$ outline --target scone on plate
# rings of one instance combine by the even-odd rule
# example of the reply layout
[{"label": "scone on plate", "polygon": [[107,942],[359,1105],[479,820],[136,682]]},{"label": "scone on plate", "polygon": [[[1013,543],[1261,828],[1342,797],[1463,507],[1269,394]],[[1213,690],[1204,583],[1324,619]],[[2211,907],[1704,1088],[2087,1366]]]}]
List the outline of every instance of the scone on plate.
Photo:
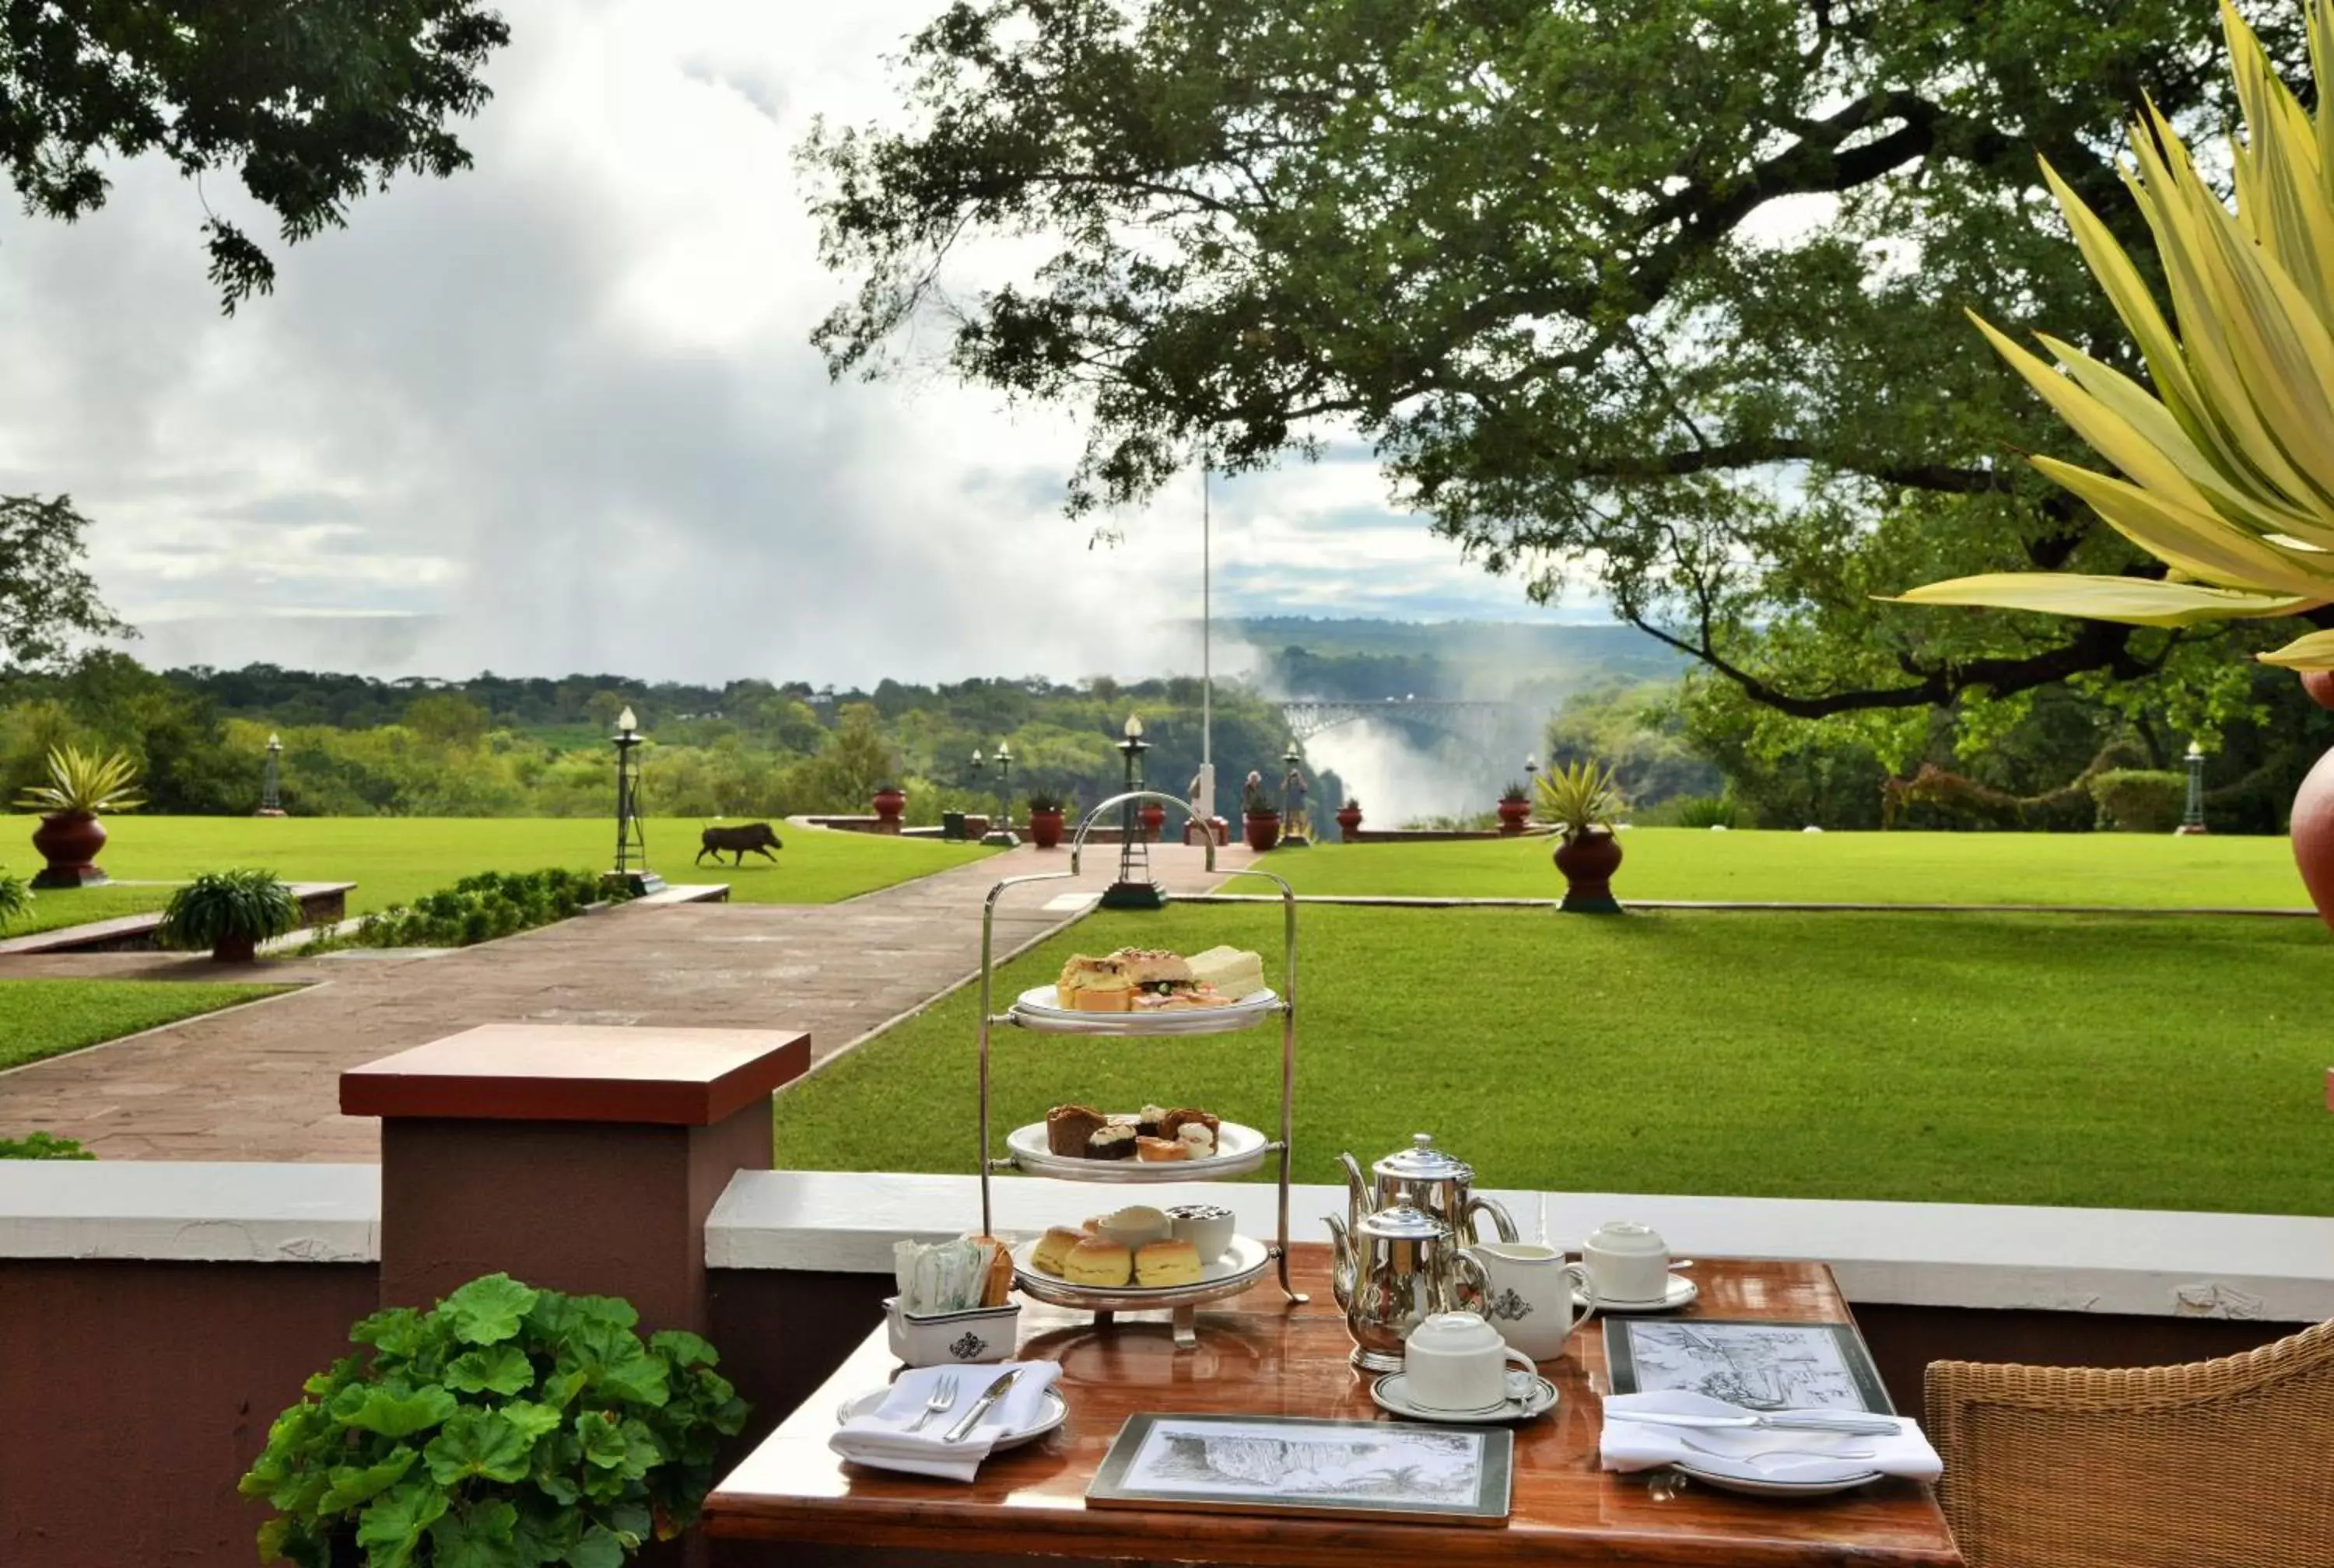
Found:
[{"label": "scone on plate", "polygon": [[1067,1253],[1062,1277],[1071,1284],[1105,1288],[1127,1285],[1132,1276],[1133,1255],[1126,1246],[1100,1237],[1086,1236],[1078,1241]]},{"label": "scone on plate", "polygon": [[1030,1265],[1035,1271],[1058,1277],[1063,1276],[1068,1254],[1080,1243],[1087,1238],[1085,1233],[1061,1227],[1052,1227],[1045,1232],[1031,1255]]},{"label": "scone on plate", "polygon": [[1173,1239],[1148,1244],[1135,1252],[1133,1263],[1135,1284],[1147,1287],[1171,1286],[1199,1284],[1203,1267],[1193,1242]]}]

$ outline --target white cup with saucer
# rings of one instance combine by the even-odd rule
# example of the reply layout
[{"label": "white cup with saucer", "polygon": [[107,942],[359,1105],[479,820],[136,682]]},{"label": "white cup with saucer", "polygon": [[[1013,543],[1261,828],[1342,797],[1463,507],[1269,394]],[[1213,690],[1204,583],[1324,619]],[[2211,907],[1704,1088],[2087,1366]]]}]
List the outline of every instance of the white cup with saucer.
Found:
[{"label": "white cup with saucer", "polygon": [[1598,1304],[1606,1306],[1658,1304],[1665,1300],[1668,1290],[1670,1253],[1663,1237],[1650,1227],[1638,1222],[1616,1221],[1603,1225],[1583,1242],[1582,1255]]},{"label": "white cup with saucer", "polygon": [[1495,1409],[1509,1400],[1509,1371],[1511,1363],[1535,1380],[1538,1371],[1530,1358],[1508,1344],[1498,1330],[1477,1313],[1461,1311],[1437,1314],[1423,1321],[1412,1332],[1404,1345],[1404,1387],[1409,1401],[1423,1410],[1466,1414]]}]

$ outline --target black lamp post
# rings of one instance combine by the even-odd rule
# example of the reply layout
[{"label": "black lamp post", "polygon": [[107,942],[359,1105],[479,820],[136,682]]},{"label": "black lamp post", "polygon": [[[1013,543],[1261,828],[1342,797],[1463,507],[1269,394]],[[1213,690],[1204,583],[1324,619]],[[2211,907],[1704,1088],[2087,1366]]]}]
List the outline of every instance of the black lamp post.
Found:
[{"label": "black lamp post", "polygon": [[643,744],[633,711],[628,706],[618,715],[613,743],[616,753],[616,847],[613,869],[603,878],[603,884],[621,886],[636,896],[663,889],[663,880],[648,868],[643,828],[637,811],[640,779],[638,748]]},{"label": "black lamp post", "polygon": [[1307,847],[1310,842],[1299,827],[1298,819],[1307,790],[1301,769],[1301,757],[1292,737],[1282,759],[1286,769],[1282,784],[1281,834],[1276,844],[1280,848]]},{"label": "black lamp post", "polygon": [[[1011,830],[1010,822],[1009,778],[1013,761],[1008,741],[1000,741],[993,759],[998,776],[998,813],[980,842],[986,845],[1009,848],[1018,846],[1020,841]],[[979,766],[979,755],[976,751],[976,766]]]},{"label": "black lamp post", "polygon": [[260,817],[281,817],[286,815],[280,804],[280,757],[283,748],[279,736],[272,732],[265,745],[266,755],[262,802],[256,814]]},{"label": "black lamp post", "polygon": [[[1140,827],[1137,804],[1130,799],[1123,804],[1121,846],[1116,880],[1101,895],[1101,907],[1114,909],[1160,909],[1167,902],[1165,890],[1153,880],[1148,854],[1148,841]],[[1149,749],[1139,717],[1130,715],[1117,746],[1124,757],[1125,791],[1131,793],[1143,786],[1143,754]]]},{"label": "black lamp post", "polygon": [[2187,775],[2186,793],[2183,821],[2175,832],[2178,836],[2202,835],[2210,833],[2204,816],[2203,771],[2205,755],[2197,743],[2192,739],[2185,756]]}]

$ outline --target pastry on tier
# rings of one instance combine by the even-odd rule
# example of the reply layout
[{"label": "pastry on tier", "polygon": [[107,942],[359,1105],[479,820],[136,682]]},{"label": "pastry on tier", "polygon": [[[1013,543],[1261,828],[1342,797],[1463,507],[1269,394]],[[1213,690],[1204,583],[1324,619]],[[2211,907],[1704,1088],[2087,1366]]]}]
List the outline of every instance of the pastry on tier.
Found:
[{"label": "pastry on tier", "polygon": [[1187,961],[1163,949],[1122,948],[1102,957],[1076,955],[1066,963],[1056,983],[1058,1004],[1072,1010],[1107,1013],[1169,1011],[1226,1005],[1228,998],[1215,987],[1196,979]]},{"label": "pastry on tier", "polygon": [[1085,1106],[1074,1104],[1056,1107],[1048,1111],[1046,1121],[1048,1150],[1058,1157],[1087,1158],[1091,1137],[1107,1123],[1104,1114]]},{"label": "pastry on tier", "polygon": [[1088,1236],[1088,1233],[1062,1227],[1052,1227],[1046,1231],[1032,1253],[1029,1265],[1035,1271],[1060,1277],[1064,1274],[1068,1254]]},{"label": "pastry on tier", "polygon": [[1133,1254],[1127,1246],[1104,1238],[1090,1236],[1081,1240],[1067,1253],[1061,1276],[1069,1284],[1095,1287],[1115,1287],[1127,1285],[1133,1275]]},{"label": "pastry on tier", "polygon": [[1171,1286],[1198,1284],[1201,1280],[1202,1265],[1196,1247],[1191,1240],[1170,1240],[1149,1244],[1135,1251],[1133,1261],[1134,1284],[1147,1287]]},{"label": "pastry on tier", "polygon": [[1087,1158],[1104,1160],[1125,1159],[1134,1157],[1139,1135],[1133,1125],[1111,1124],[1098,1129],[1089,1137]]},{"label": "pastry on tier", "polygon": [[1127,965],[1115,955],[1100,958],[1080,954],[1067,960],[1056,984],[1059,1005],[1072,1010],[1107,1013],[1123,1013],[1132,1011],[1135,986]]},{"label": "pastry on tier", "polygon": [[1138,1136],[1136,1142],[1136,1159],[1143,1162],[1159,1162],[1187,1160],[1191,1157],[1189,1146],[1179,1139]]},{"label": "pastry on tier", "polygon": [[1211,988],[1221,996],[1232,1002],[1266,989],[1261,957],[1257,953],[1220,945],[1186,961],[1187,970],[1194,981]]}]

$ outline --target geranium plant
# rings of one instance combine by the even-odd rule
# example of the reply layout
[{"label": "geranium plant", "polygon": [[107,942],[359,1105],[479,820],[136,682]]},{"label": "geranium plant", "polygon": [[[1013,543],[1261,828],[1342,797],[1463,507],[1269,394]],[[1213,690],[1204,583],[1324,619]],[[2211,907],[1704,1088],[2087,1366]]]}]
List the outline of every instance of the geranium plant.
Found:
[{"label": "geranium plant", "polygon": [[617,1568],[651,1537],[670,1538],[696,1520],[722,1438],[741,1430],[748,1408],[718,1373],[715,1350],[696,1334],[668,1330],[640,1338],[635,1310],[619,1298],[563,1295],[494,1274],[464,1284],[429,1311],[392,1308],[359,1321],[350,1339],[366,1348],[306,1380],[306,1398],[281,1414],[240,1490],[277,1510],[259,1533],[260,1561],[323,1568],[362,1561],[371,1568],[526,1568],[548,1563]]}]

